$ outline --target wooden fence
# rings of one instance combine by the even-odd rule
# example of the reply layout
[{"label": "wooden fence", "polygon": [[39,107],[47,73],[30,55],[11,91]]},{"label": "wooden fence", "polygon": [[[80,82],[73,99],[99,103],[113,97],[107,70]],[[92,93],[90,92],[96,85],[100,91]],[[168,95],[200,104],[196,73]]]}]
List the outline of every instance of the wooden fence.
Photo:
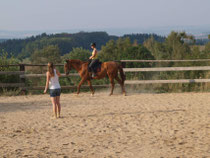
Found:
[{"label": "wooden fence", "polygon": [[[30,66],[31,67],[39,66],[37,67],[48,66],[45,64],[15,64],[11,65],[1,65],[0,67],[13,67],[11,66],[19,67],[19,71],[0,71],[0,75],[19,75],[21,83],[0,83],[0,87],[18,87],[24,90],[43,90],[44,88],[43,86],[37,87],[27,87],[25,83],[25,79],[28,78],[41,77],[45,77],[45,74],[27,74],[25,71],[25,67]],[[192,67],[171,67],[141,68],[124,68],[124,73],[131,72],[157,72],[178,71],[210,71],[210,66],[196,66]],[[127,85],[148,84],[153,84],[160,83],[158,84],[171,83],[205,83],[210,82],[210,79],[177,79],[173,80],[126,80],[125,83]],[[125,66],[126,63],[133,62],[133,63],[138,62],[144,63],[149,62],[149,63],[174,62],[210,62],[210,59],[198,59],[196,60],[122,60],[118,62],[120,62]],[[61,74],[61,77],[76,76],[80,76],[76,73],[72,73],[67,76],[65,74]],[[74,89],[77,87],[75,86],[62,86],[62,89]],[[108,86],[110,85],[93,85],[93,87],[98,88],[110,87]],[[84,84],[83,88],[87,88],[89,86],[85,85]],[[58,64],[55,66],[63,66],[63,64]]]}]

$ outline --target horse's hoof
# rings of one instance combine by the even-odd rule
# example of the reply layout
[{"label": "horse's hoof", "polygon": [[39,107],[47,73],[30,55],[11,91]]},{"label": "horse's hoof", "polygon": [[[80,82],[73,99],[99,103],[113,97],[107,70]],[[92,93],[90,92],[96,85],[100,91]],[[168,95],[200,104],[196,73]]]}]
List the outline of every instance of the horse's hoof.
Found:
[{"label": "horse's hoof", "polygon": [[77,93],[75,93],[75,96],[79,96],[79,94]]},{"label": "horse's hoof", "polygon": [[91,97],[94,97],[94,94],[91,94]]},{"label": "horse's hoof", "polygon": [[108,95],[110,96],[114,95],[112,94],[112,93]]}]

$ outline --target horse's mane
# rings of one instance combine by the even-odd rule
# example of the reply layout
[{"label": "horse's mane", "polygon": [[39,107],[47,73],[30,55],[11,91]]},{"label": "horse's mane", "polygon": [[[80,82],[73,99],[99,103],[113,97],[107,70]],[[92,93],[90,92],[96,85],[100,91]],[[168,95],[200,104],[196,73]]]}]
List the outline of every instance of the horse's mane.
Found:
[{"label": "horse's mane", "polygon": [[73,63],[81,65],[89,62],[87,61],[83,61],[79,59],[71,59],[69,60],[72,64]]}]

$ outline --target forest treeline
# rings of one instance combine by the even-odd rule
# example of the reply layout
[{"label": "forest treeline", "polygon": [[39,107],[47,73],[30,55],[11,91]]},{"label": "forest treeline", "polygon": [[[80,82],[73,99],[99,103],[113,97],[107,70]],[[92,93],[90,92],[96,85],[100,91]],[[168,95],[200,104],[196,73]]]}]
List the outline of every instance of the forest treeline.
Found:
[{"label": "forest treeline", "polygon": [[0,39],[0,43],[1,43],[7,40],[8,39]]},{"label": "forest treeline", "polygon": [[14,55],[12,56],[19,58],[17,59],[22,59],[30,57],[35,51],[40,50],[50,45],[58,46],[61,55],[67,54],[68,53],[73,50],[73,48],[81,47],[84,49],[90,49],[90,43],[92,42],[96,42],[97,44],[97,48],[100,49],[102,45],[105,45],[108,41],[112,40],[116,40],[120,38],[122,38],[129,37],[133,43],[133,41],[135,41],[142,45],[144,41],[152,36],[153,36],[156,41],[163,42],[165,39],[165,37],[159,36],[155,34],[137,34],[125,35],[121,37],[108,35],[106,32],[80,32],[78,33],[71,34],[67,33],[53,34],[48,35],[44,33],[40,35],[34,36],[28,38],[22,39],[11,39],[4,42],[0,43],[0,50],[3,50],[9,54],[9,56]]}]

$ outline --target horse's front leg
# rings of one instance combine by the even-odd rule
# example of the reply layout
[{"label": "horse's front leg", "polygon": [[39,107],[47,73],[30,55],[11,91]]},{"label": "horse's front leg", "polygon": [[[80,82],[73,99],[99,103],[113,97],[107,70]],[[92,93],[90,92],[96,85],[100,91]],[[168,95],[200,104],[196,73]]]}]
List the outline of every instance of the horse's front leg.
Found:
[{"label": "horse's front leg", "polygon": [[86,79],[82,79],[79,84],[77,88],[77,96],[80,92],[80,89],[82,84],[86,81]]},{"label": "horse's front leg", "polygon": [[94,92],[91,81],[89,80],[87,80],[89,86],[92,93],[92,97],[94,94]]}]

